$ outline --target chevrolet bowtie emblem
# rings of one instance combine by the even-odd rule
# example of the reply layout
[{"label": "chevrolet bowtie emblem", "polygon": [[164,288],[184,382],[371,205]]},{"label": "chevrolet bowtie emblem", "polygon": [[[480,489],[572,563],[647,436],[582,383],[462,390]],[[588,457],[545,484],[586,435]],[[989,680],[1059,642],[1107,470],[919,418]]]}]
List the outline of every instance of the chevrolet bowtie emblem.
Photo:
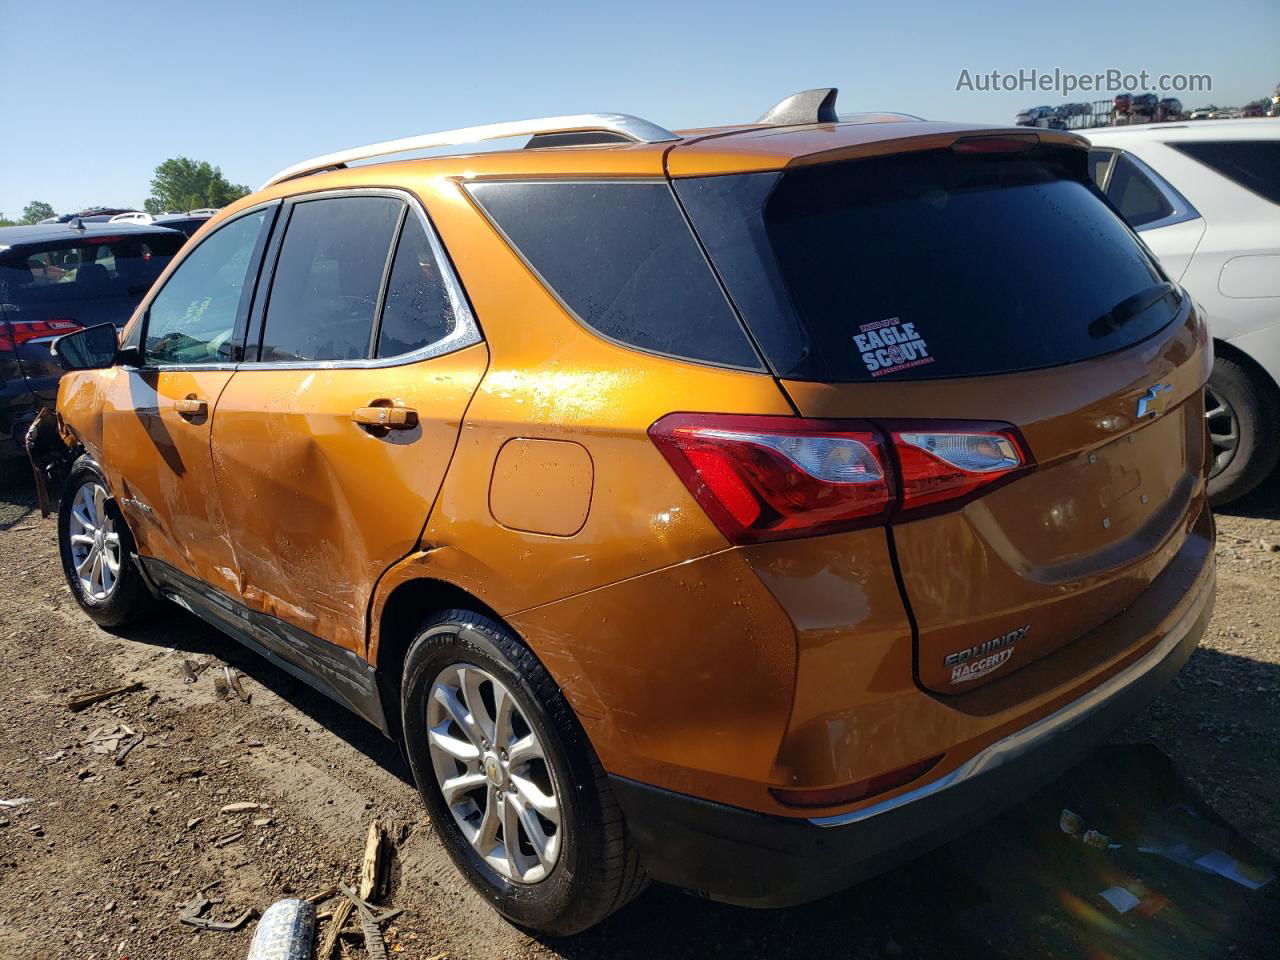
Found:
[{"label": "chevrolet bowtie emblem", "polygon": [[1154,417],[1163,412],[1164,405],[1167,399],[1161,395],[1172,390],[1172,386],[1168,384],[1158,384],[1149,387],[1143,395],[1139,397],[1137,407],[1137,418],[1142,419],[1149,416]]}]

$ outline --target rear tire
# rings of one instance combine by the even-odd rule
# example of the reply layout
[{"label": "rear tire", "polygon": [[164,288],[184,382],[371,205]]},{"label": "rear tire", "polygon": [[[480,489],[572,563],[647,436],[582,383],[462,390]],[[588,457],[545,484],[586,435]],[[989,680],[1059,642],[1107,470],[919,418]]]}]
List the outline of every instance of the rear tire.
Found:
[{"label": "rear tire", "polygon": [[1223,506],[1248,494],[1270,475],[1280,459],[1280,445],[1277,441],[1277,431],[1280,427],[1280,404],[1275,386],[1263,380],[1260,372],[1230,356],[1219,355],[1215,359],[1206,394],[1206,415],[1214,457],[1208,487],[1210,502],[1213,506]]},{"label": "rear tire", "polygon": [[110,494],[106,479],[98,465],[87,456],[82,456],[73,465],[61,498],[58,519],[59,552],[65,577],[73,597],[88,616],[103,627],[118,627],[140,620],[153,608],[154,600],[133,560],[134,544],[126,524]]},{"label": "rear tire", "polygon": [[[598,923],[642,891],[647,881],[607,778],[565,697],[540,662],[509,628],[488,616],[453,608],[428,619],[407,655],[402,688],[402,717],[405,747],[418,788],[444,846],[465,878],[498,912],[516,925],[555,935],[570,935]],[[543,800],[554,797],[555,810],[540,806],[552,819],[537,818],[531,828],[542,834],[543,844],[533,844],[528,827],[516,824],[517,854],[505,855],[506,827],[500,841],[485,832],[486,810],[535,810],[524,798],[526,786],[535,779]],[[443,784],[451,777],[480,776],[476,787],[451,792],[451,802],[446,802]],[[533,738],[538,759],[517,770],[517,743]],[[546,833],[554,838],[554,860],[548,867],[536,851],[547,852]],[[515,703],[505,729],[499,717],[508,694]],[[519,880],[522,862],[537,879]],[[497,806],[507,795],[515,798],[516,808]],[[475,758],[457,759],[475,747]],[[459,694],[451,699],[455,681]]]}]

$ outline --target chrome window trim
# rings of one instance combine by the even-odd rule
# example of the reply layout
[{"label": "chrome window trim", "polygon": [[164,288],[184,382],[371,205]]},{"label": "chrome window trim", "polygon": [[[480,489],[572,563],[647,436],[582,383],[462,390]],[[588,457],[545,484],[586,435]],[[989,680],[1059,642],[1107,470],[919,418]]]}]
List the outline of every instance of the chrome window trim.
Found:
[{"label": "chrome window trim", "polygon": [[1196,584],[1197,596],[1175,624],[1155,646],[1137,660],[1070,703],[985,748],[952,772],[906,792],[863,808],[832,816],[808,818],[811,824],[825,828],[861,822],[892,811],[986,774],[1008,762],[1016,762],[1020,755],[1038,746],[1062,729],[1072,726],[1106,704],[1112,697],[1156,668],[1182,643],[1212,596],[1216,576],[1212,572]]},{"label": "chrome window trim", "polygon": [[[262,370],[305,370],[368,369],[403,366],[446,355],[481,342],[483,338],[464,290],[435,228],[418,197],[406,190],[399,188],[362,187],[313,191],[282,198],[286,203],[296,204],[352,196],[391,197],[403,201],[414,211],[426,234],[433,254],[441,270],[441,276],[454,313],[455,327],[449,334],[415,351],[390,357],[342,360],[247,361],[234,365],[237,370],[246,372]],[[261,331],[264,338],[269,318],[271,289],[267,289]],[[379,303],[385,298],[385,290],[390,278],[388,272],[379,291]],[[400,237],[398,232],[393,238],[393,243],[398,245]],[[380,324],[381,316],[374,316],[375,325]],[[271,280],[274,287],[274,265]]]}]

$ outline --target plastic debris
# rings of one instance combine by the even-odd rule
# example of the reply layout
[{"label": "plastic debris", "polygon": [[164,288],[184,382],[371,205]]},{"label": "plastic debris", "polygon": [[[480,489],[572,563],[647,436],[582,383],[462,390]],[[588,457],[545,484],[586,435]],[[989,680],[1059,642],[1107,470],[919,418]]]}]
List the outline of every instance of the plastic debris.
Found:
[{"label": "plastic debris", "polygon": [[307,901],[292,898],[275,902],[264,912],[255,931],[246,960],[309,960],[315,935],[316,915],[314,906]]},{"label": "plastic debris", "polygon": [[218,921],[201,916],[213,903],[202,895],[198,895],[181,909],[179,922],[199,929],[222,932],[237,930],[255,915],[256,911],[252,909],[245,910],[241,914],[229,921]]}]

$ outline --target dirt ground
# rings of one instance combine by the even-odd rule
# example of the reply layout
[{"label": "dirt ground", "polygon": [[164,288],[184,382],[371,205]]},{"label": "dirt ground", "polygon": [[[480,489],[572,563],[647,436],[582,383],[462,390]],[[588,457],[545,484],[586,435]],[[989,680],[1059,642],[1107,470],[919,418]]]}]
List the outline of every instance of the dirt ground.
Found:
[{"label": "dirt ground", "polygon": [[[755,912],[707,903],[658,886],[600,927],[572,940],[539,940],[519,932],[487,909],[456,874],[434,835],[397,751],[370,727],[177,608],[151,624],[113,636],[81,615],[64,586],[55,550],[55,521],[40,519],[29,483],[0,489],[0,715],[0,799],[30,797],[32,802],[0,812],[0,958],[243,958],[254,925],[232,932],[196,932],[177,923],[180,908],[203,890],[220,920],[291,894],[305,896],[356,877],[367,824],[374,815],[393,824],[397,845],[389,902],[405,911],[387,929],[392,955],[413,958],[755,956],[840,957],[983,955],[993,938],[966,934],[966,951],[926,919],[962,909],[963,898],[920,904],[938,895],[930,878],[975,847],[955,846],[818,904],[783,911]],[[1153,706],[1116,736],[1113,744],[1154,743],[1212,808],[1270,855],[1280,856],[1280,512],[1280,482],[1275,482],[1219,519],[1219,590],[1216,617],[1191,663]],[[138,681],[146,687],[75,714],[66,707],[73,695]],[[249,703],[217,698],[213,680],[225,664],[241,672]],[[118,764],[111,733],[121,723],[144,738]],[[193,684],[183,679],[182,659],[211,664]],[[1112,801],[1125,805],[1124,770],[1116,770]],[[243,813],[219,813],[229,803],[259,804]],[[1078,955],[1044,948],[1040,955]]]}]

